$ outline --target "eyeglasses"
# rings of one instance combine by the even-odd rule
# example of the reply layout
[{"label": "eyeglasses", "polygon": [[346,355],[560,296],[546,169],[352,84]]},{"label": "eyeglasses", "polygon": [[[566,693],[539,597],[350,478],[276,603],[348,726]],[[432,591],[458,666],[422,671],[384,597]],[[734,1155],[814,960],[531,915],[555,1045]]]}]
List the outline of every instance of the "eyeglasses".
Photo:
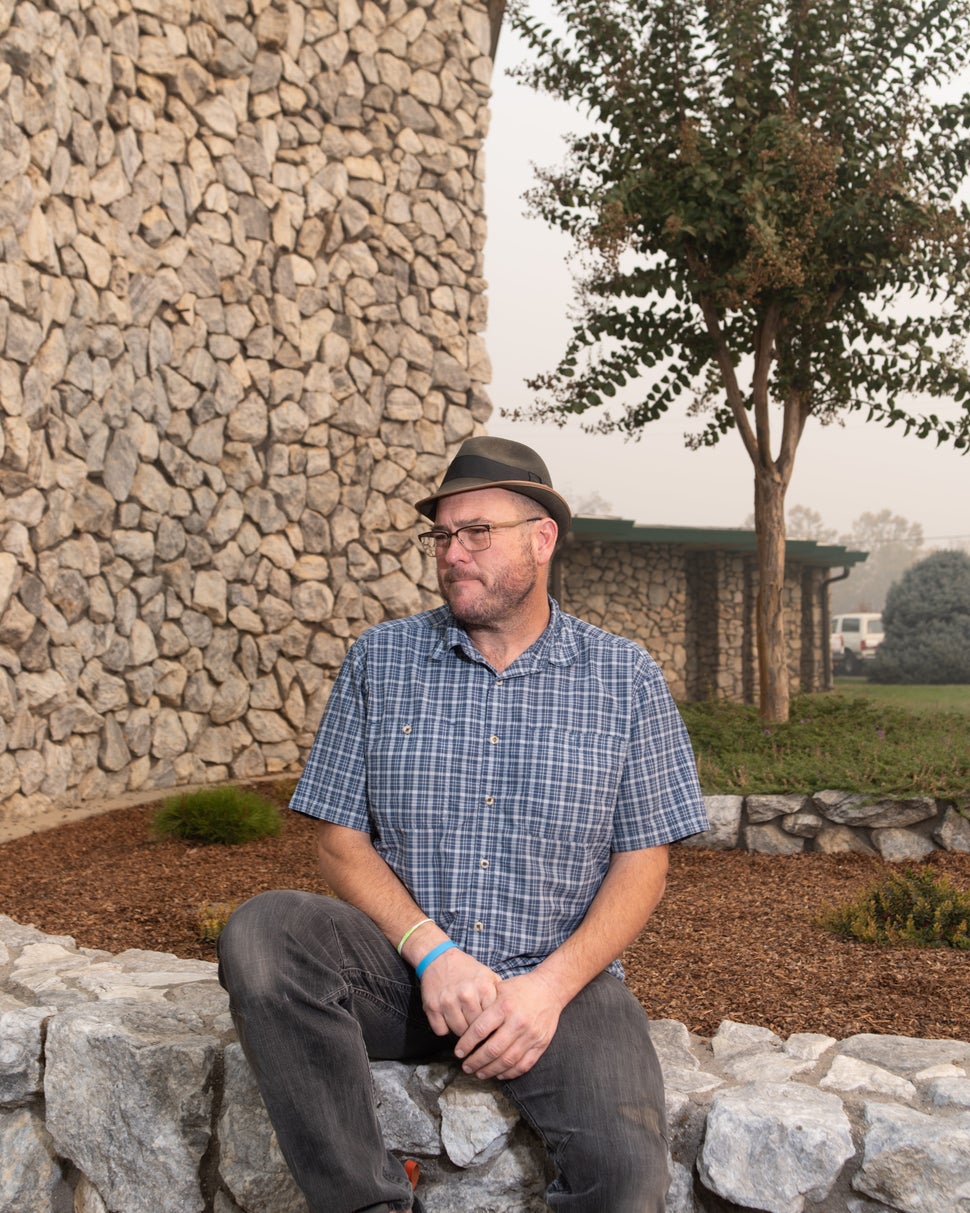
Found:
[{"label": "eyeglasses", "polygon": [[450,531],[443,528],[436,528],[418,535],[418,539],[426,553],[430,555],[438,555],[448,551],[452,538],[457,538],[460,545],[467,551],[480,551],[488,549],[491,545],[491,532],[494,530],[517,527],[526,523],[543,520],[541,515],[510,522],[469,524]]}]

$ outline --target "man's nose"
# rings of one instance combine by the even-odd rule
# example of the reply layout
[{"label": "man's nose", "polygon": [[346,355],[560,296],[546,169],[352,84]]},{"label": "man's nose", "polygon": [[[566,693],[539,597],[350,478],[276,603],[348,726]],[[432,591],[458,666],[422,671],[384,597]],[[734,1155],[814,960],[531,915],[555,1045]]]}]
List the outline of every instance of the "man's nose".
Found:
[{"label": "man's nose", "polygon": [[450,534],[447,544],[443,548],[439,548],[439,557],[453,564],[456,560],[461,561],[467,558],[468,552],[460,542],[456,531]]}]

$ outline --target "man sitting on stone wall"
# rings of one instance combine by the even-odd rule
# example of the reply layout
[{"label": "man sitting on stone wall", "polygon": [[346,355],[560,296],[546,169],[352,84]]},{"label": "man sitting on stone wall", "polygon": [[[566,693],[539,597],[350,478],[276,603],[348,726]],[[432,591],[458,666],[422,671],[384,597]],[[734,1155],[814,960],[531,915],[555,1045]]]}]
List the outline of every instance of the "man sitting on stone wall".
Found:
[{"label": "man sitting on stone wall", "polygon": [[642,648],[561,612],[547,591],[550,562],[572,516],[537,453],[518,443],[488,437],[466,440],[435,493],[417,504],[433,524],[419,538],[435,561],[444,607],[370,629],[350,648],[290,807],[319,819],[319,855],[323,876],[340,900],[292,890],[263,894],[237,910],[220,938],[220,971],[243,1047],[257,1078],[284,1156],[314,1213],[420,1209],[405,1169],[384,1145],[373,1102],[368,1058],[412,1060],[450,1049],[463,1071],[480,1079],[495,1078],[548,1148],[557,1173],[546,1194],[550,1208],[578,1213],[661,1213],[668,1183],[663,1083],[644,1011],[623,983],[619,955],[637,936],[664,892],[668,843],[708,828],[689,742],[658,667]]}]

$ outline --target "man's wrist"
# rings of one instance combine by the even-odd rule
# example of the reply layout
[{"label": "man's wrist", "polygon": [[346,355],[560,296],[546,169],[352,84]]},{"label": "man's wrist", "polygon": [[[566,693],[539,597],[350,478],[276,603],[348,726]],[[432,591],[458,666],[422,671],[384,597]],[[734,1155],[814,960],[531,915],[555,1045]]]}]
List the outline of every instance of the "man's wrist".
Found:
[{"label": "man's wrist", "polygon": [[537,966],[523,976],[533,978],[547,989],[550,1003],[557,1003],[561,1009],[588,983],[577,980],[577,974],[568,965],[563,963],[563,957],[554,952]]},{"label": "man's wrist", "polygon": [[408,933],[407,938],[403,940],[400,946],[399,954],[405,962],[415,968],[423,956],[439,943],[447,939],[447,934],[431,919],[417,925],[414,930]]},{"label": "man's wrist", "polygon": [[443,941],[427,952],[415,968],[416,977],[420,980],[429,966],[445,952],[458,946],[455,942],[449,939]]},{"label": "man's wrist", "polygon": [[432,918],[424,917],[418,921],[404,933],[396,949],[399,956],[403,956],[403,949],[409,938],[423,925],[433,923]]}]

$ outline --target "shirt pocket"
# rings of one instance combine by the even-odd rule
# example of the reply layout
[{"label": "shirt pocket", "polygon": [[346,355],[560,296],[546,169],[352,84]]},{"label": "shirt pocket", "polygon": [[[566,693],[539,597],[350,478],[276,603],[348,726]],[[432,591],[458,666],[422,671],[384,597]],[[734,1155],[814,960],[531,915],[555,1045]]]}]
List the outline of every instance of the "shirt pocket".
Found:
[{"label": "shirt pocket", "polygon": [[527,744],[517,746],[510,759],[508,777],[512,827],[555,841],[571,843],[595,853],[604,846],[608,848],[612,835],[613,817],[622,776],[626,749],[626,739],[616,733],[571,729],[549,728],[535,731]]},{"label": "shirt pocket", "polygon": [[479,771],[481,742],[471,736],[467,723],[441,716],[425,716],[421,719],[381,719],[368,738],[367,769],[367,795],[371,816],[377,829],[414,831],[431,830],[439,833],[449,819],[453,819]]}]

